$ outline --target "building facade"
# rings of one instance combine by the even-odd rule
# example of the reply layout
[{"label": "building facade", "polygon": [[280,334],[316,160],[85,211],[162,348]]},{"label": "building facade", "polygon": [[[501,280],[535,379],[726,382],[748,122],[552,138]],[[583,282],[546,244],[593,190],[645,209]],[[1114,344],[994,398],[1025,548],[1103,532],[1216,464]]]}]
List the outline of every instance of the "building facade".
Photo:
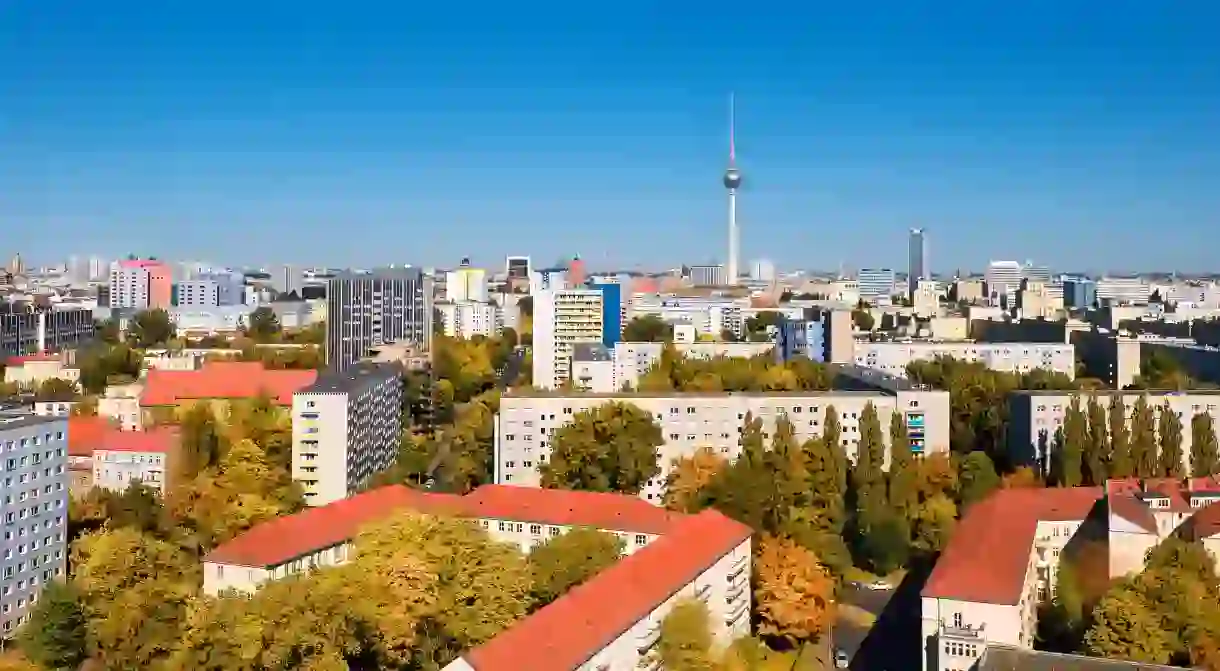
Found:
[{"label": "building facade", "polygon": [[868,269],[861,269],[858,274],[857,280],[860,299],[873,304],[888,301],[893,294],[895,283],[895,273],[892,269],[884,268],[872,268]]},{"label": "building facade", "polygon": [[446,272],[445,285],[445,299],[456,303],[463,302],[487,303],[488,299],[487,275],[485,269],[472,267],[468,259],[462,259],[462,263],[457,269]]},{"label": "building facade", "polygon": [[626,312],[622,294],[622,285],[615,282],[603,282],[601,283],[590,283],[589,288],[602,293],[602,319],[603,331],[602,344],[607,348],[613,347],[621,340],[625,314]]},{"label": "building facade", "polygon": [[344,369],[365,356],[372,348],[393,343],[409,343],[430,349],[433,321],[432,281],[417,268],[386,268],[367,273],[344,272],[336,275],[327,282],[327,366],[336,369]]},{"label": "building facade", "polygon": [[985,274],[985,284],[988,300],[993,304],[998,305],[1009,300],[1015,301],[1016,295],[1021,286],[1023,268],[1020,263],[1013,261],[990,261]]},{"label": "building facade", "polygon": [[691,283],[696,286],[726,286],[729,282],[729,274],[724,265],[693,265],[688,267],[688,275]]},{"label": "building facade", "polygon": [[571,394],[536,392],[516,393],[502,397],[500,409],[495,421],[495,483],[536,488],[540,483],[539,468],[550,456],[552,433],[573,420],[575,415],[611,402],[632,404],[652,414],[660,425],[664,442],[658,449],[658,461],[663,471],[645,485],[641,497],[660,506],[669,467],[675,459],[691,456],[701,447],[710,447],[729,460],[739,455],[742,426],[747,413],[761,420],[766,434],[773,433],[776,419],[786,416],[792,423],[798,441],[821,435],[826,409],[833,406],[840,416],[844,452],[854,461],[859,441],[859,418],[866,405],[873,404],[885,436],[895,412],[907,425],[911,451],[917,455],[949,450],[949,404],[947,391],[906,390],[895,393],[852,391],[766,393]]},{"label": "building facade", "polygon": [[500,333],[503,327],[502,312],[496,303],[481,303],[469,301],[455,302],[446,302],[436,303],[436,312],[443,333],[449,337],[471,338],[477,335],[488,337],[494,337]]},{"label": "building facade", "polygon": [[950,357],[967,362],[978,362],[993,370],[1014,373],[1028,373],[1039,369],[1063,374],[1074,380],[1076,371],[1075,348],[1072,344],[1026,342],[985,343],[969,342],[860,342],[855,344],[855,364],[878,369],[892,375],[906,378],[908,365],[916,361],[932,361],[939,357]]},{"label": "building facade", "polygon": [[197,308],[218,307],[220,303],[220,288],[217,282],[209,280],[190,280],[176,283],[174,287],[173,304],[180,308]]},{"label": "building facade", "polygon": [[0,446],[5,467],[3,506],[0,510],[5,522],[3,572],[0,576],[0,629],[5,638],[10,637],[27,619],[31,608],[47,583],[64,575],[66,570],[68,498],[68,419],[60,417],[39,417],[31,415],[0,415]]},{"label": "building facade", "polygon": [[922,228],[913,228],[909,230],[908,243],[908,271],[907,276],[908,294],[912,293],[920,280],[932,279],[929,262],[927,232]]},{"label": "building facade", "polygon": [[149,309],[169,309],[172,304],[173,292],[172,271],[168,265],[155,259],[129,259],[116,262],[111,268],[109,280],[110,307],[140,310]]},{"label": "building facade", "polygon": [[591,289],[575,289],[571,290],[544,290],[534,294],[533,343],[533,386],[542,389],[554,389],[560,387],[570,379],[573,350],[576,344],[601,344],[604,337],[603,312],[603,292]]},{"label": "building facade", "polygon": [[345,369],[324,374],[315,383],[296,392],[292,398],[292,476],[302,487],[307,505],[322,506],[346,497],[366,486],[374,475],[389,468],[397,458],[401,435],[402,386],[399,368],[391,364],[377,364],[360,362]]},{"label": "building facade", "polygon": [[76,307],[57,309],[38,308],[22,304],[16,305],[0,302],[0,358],[31,355],[41,352],[60,351],[82,345],[94,338],[96,334],[96,326],[92,310]]}]

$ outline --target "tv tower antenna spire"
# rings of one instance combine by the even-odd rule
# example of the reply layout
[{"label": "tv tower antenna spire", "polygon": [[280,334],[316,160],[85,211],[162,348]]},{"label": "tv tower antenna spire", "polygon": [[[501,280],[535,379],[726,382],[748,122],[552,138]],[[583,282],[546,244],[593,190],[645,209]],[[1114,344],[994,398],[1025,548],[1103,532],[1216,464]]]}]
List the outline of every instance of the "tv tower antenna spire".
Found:
[{"label": "tv tower antenna spire", "polygon": [[724,185],[728,190],[728,241],[727,280],[729,285],[736,285],[739,280],[739,247],[738,228],[736,220],[736,193],[742,182],[742,177],[736,166],[735,137],[735,95],[730,93],[729,124],[729,162],[723,180]]}]

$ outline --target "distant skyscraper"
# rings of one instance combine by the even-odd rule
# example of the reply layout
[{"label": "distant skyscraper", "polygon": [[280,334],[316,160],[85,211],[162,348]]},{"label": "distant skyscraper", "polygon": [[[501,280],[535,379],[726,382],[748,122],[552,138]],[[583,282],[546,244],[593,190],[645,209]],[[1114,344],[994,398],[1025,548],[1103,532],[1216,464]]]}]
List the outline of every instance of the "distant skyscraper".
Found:
[{"label": "distant skyscraper", "polygon": [[1020,288],[1022,276],[1022,265],[1013,261],[991,261],[985,273],[985,283],[988,297],[994,304],[999,304],[1002,297],[1006,296],[1015,299],[1017,293]]},{"label": "distant skyscraper", "polygon": [[1028,280],[1032,282],[1040,282],[1047,284],[1051,284],[1051,272],[1049,267],[1034,265],[1028,260],[1022,268],[1022,280]]},{"label": "distant skyscraper", "polygon": [[894,293],[895,277],[895,271],[887,268],[875,269],[861,269],[858,274],[857,280],[860,298],[870,303],[875,303],[882,298],[888,299]]},{"label": "distant skyscraper", "polygon": [[727,276],[728,284],[736,285],[740,279],[738,262],[739,246],[739,233],[736,218],[736,194],[742,182],[742,177],[735,164],[735,109],[734,100],[731,95],[730,102],[729,164],[722,181],[728,190],[728,245]]},{"label": "distant skyscraper", "polygon": [[921,279],[931,279],[931,274],[928,255],[928,244],[925,228],[913,228],[909,230],[908,251],[908,294],[913,295]]},{"label": "distant skyscraper", "polygon": [[751,265],[751,275],[752,279],[762,282],[771,282],[775,280],[776,276],[776,270],[773,262],[767,259],[757,259]]},{"label": "distant skyscraper", "polygon": [[290,265],[275,265],[267,269],[270,284],[277,293],[284,294],[296,292],[299,297],[302,290],[304,281],[304,274],[301,268]]},{"label": "distant skyscraper", "polygon": [[431,343],[433,313],[432,280],[418,268],[385,268],[366,273],[343,272],[332,277],[327,283],[327,366],[333,369],[344,369],[363,357],[373,348],[392,343],[412,343],[427,348]]}]

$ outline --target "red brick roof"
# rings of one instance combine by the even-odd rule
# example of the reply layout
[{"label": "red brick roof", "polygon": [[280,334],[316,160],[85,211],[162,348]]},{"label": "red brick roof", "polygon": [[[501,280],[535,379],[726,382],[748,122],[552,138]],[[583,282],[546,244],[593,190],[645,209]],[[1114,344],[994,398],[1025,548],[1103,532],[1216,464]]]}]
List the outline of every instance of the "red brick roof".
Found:
[{"label": "red brick roof", "polygon": [[176,448],[178,437],[178,431],[176,427],[163,426],[151,428],[143,431],[126,431],[115,429],[109,429],[103,433],[101,445],[94,449],[119,452],[168,453]]},{"label": "red brick roof", "polygon": [[40,352],[35,354],[20,356],[10,356],[6,361],[6,365],[17,367],[21,366],[27,362],[51,362],[61,360],[61,355],[57,353]]},{"label": "red brick roof", "polygon": [[261,393],[269,395],[280,406],[291,406],[293,393],[313,384],[317,377],[317,370],[266,370],[261,362],[211,361],[196,371],[181,371],[154,369],[149,370],[140,402],[142,406],[162,406],[175,405],[185,400],[254,398]]},{"label": "red brick roof", "polygon": [[494,485],[485,485],[465,496],[421,492],[397,485],[377,489],[346,499],[262,524],[221,546],[205,557],[205,561],[250,566],[273,566],[354,538],[360,528],[401,508],[430,512],[444,512],[459,516],[570,526],[588,526],[606,529],[649,534],[664,534],[678,521],[686,516],[664,510],[635,497],[612,494]]},{"label": "red brick roof", "polygon": [[1156,520],[1151,509],[1142,501],[1133,496],[1124,494],[1113,494],[1106,497],[1110,512],[1114,515],[1135,524],[1146,531],[1155,533],[1157,529]]},{"label": "red brick roof", "polygon": [[603,571],[592,579],[463,656],[464,660],[477,671],[569,671],[579,667],[734,548],[751,537],[751,529],[711,509],[679,521],[662,537]]},{"label": "red brick roof", "polygon": [[95,416],[73,416],[68,419],[68,452],[70,456],[87,457],[91,456],[94,450],[102,445],[104,435],[109,430],[114,430],[118,427],[111,421],[106,418]]},{"label": "red brick roof", "polygon": [[1220,503],[1212,503],[1201,508],[1181,525],[1175,532],[1181,537],[1189,541],[1199,541],[1220,534]]},{"label": "red brick roof", "polygon": [[653,505],[638,497],[615,494],[497,485],[484,485],[462,498],[463,515],[474,517],[534,522],[544,524],[571,526],[588,526],[603,529],[653,534],[664,534],[683,516]]},{"label": "red brick roof", "polygon": [[460,496],[419,492],[399,484],[376,489],[323,506],[307,509],[297,514],[278,518],[255,527],[213,550],[204,557],[205,562],[254,567],[275,566],[352,539],[362,527],[399,509],[406,508],[428,512],[448,510],[461,500]]},{"label": "red brick roof", "polygon": [[1039,521],[1059,521],[1084,520],[1105,493],[1101,487],[1077,487],[1079,488],[1011,489],[999,490],[983,501],[971,507],[957,528],[947,548],[943,551],[921,593],[924,597],[997,604],[1017,604],[1022,596],[1033,541]]}]

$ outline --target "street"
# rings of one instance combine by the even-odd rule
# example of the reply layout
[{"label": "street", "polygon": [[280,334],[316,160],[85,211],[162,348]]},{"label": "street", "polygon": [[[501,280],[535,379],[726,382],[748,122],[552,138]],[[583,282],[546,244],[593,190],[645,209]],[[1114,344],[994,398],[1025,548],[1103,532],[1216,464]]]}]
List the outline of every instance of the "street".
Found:
[{"label": "street", "polygon": [[859,627],[850,623],[836,622],[835,645],[844,648],[851,657],[850,669],[874,671],[906,671],[920,667],[920,594],[929,568],[912,568],[898,587],[891,591],[848,590],[844,593],[843,602],[855,605],[877,615],[877,622],[870,628]]}]

